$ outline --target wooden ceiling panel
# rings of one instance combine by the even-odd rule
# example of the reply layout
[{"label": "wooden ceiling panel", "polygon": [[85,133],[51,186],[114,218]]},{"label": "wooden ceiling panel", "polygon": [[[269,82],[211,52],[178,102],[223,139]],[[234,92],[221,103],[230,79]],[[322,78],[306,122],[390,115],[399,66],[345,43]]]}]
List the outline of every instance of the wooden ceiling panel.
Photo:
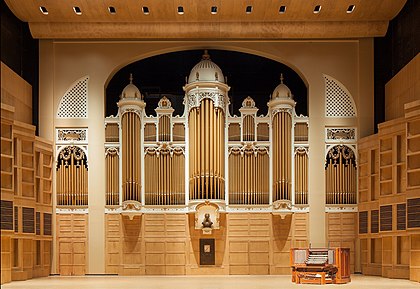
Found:
[{"label": "wooden ceiling panel", "polygon": [[[29,23],[34,37],[39,38],[62,38],[53,32],[66,26],[82,26],[91,24],[98,28],[101,22],[107,27],[117,26],[121,28],[134,24],[130,31],[137,27],[149,27],[143,30],[156,29],[164,22],[166,27],[170,24],[175,26],[173,30],[190,29],[198,31],[202,35],[205,31],[200,30],[206,26],[217,26],[226,27],[228,22],[236,27],[243,26],[240,30],[245,30],[251,24],[264,29],[271,29],[277,22],[280,28],[304,25],[308,27],[329,27],[328,32],[334,23],[361,23],[360,27],[368,27],[371,23],[371,31],[354,33],[354,28],[347,30],[352,32],[344,33],[341,38],[353,38],[363,34],[367,37],[377,36],[377,22],[388,22],[397,15],[407,0],[281,0],[146,0],[68,0],[64,1],[50,0],[4,0],[16,16],[22,20]],[[67,38],[84,38],[85,33],[77,31],[69,31]],[[102,37],[112,39],[118,38],[117,31],[113,32],[107,28],[109,34],[103,33]],[[313,10],[316,5],[323,5],[320,13],[314,14]],[[73,10],[74,5],[80,7],[82,15],[76,15]],[[284,35],[296,39],[294,31],[285,31]],[[352,14],[345,12],[350,5],[356,5],[355,9]],[[47,37],[48,31],[39,32],[40,26],[48,27],[51,34]],[[286,5],[286,12],[282,14],[278,13],[280,5]],[[43,15],[40,10],[40,5],[48,9],[48,15]],[[149,7],[150,15],[145,15],[142,11],[143,6]],[[131,36],[137,38],[142,38],[141,29]],[[184,10],[183,16],[177,13],[178,6],[182,6]],[[211,6],[217,6],[217,14],[211,14]],[[112,5],[116,10],[116,14],[111,14],[108,9]],[[246,14],[246,6],[252,6],[252,13]],[[323,38],[334,38],[326,32]],[[304,38],[314,38],[314,36],[307,33]],[[183,31],[178,35],[187,33]],[[349,24],[350,28],[355,24]],[[319,22],[316,26],[314,22]]]}]

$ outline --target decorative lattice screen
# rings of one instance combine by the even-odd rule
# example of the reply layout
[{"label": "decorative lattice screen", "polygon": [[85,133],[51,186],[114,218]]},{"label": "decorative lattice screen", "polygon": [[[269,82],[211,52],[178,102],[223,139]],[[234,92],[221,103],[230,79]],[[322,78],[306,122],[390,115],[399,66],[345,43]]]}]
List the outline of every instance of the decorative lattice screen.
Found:
[{"label": "decorative lattice screen", "polygon": [[76,81],[67,91],[61,99],[58,109],[57,116],[59,118],[87,118],[88,114],[87,111],[88,89],[88,81],[89,77],[87,76]]},{"label": "decorative lattice screen", "polygon": [[357,116],[356,107],[353,98],[349,92],[342,83],[331,77],[324,74],[325,85],[326,117],[353,117]]}]

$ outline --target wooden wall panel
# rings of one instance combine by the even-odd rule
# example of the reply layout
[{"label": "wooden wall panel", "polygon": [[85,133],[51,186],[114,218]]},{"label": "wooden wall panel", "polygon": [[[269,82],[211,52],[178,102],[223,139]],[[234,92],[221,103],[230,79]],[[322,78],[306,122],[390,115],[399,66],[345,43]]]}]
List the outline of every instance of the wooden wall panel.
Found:
[{"label": "wooden wall panel", "polygon": [[121,255],[121,274],[126,275],[144,275],[144,251],[142,241],[143,241],[142,228],[143,230],[142,224],[145,217],[141,216],[136,216],[131,220],[126,216],[122,216],[121,221],[122,228],[121,241],[122,250]]},{"label": "wooden wall panel", "polygon": [[420,234],[414,234],[412,235],[411,236],[411,241],[410,272],[410,280],[420,282]]},{"label": "wooden wall panel", "polygon": [[105,272],[108,274],[119,274],[120,260],[121,244],[120,240],[121,234],[120,218],[122,217],[118,214],[107,214],[105,220],[105,224],[106,228],[105,230],[106,234],[105,247],[106,256]]},{"label": "wooden wall panel", "polygon": [[294,247],[301,247],[305,248],[309,245],[308,232],[308,213],[296,213],[292,215],[287,215],[283,217],[276,215],[272,216],[272,238],[273,242],[272,251],[272,259],[271,263],[270,274],[290,274],[290,249]]},{"label": "wooden wall panel", "polygon": [[330,247],[339,247],[350,248],[350,267],[351,273],[354,273],[355,267],[355,245],[357,233],[357,213],[326,213],[326,217],[327,239]]},{"label": "wooden wall panel", "polygon": [[418,68],[420,64],[420,56],[418,53],[417,56],[413,59],[392,78],[385,86],[385,116],[386,120],[390,120],[398,118],[404,116],[404,104],[417,100],[418,100],[419,93],[418,89],[420,81],[420,72]]},{"label": "wooden wall panel", "polygon": [[229,260],[230,274],[269,274],[270,268],[270,257],[269,259],[271,243],[270,239],[271,231],[271,214],[262,213],[256,214],[242,213],[244,214],[229,214],[228,226],[229,244]]},{"label": "wooden wall panel", "polygon": [[15,120],[23,122],[27,124],[32,124],[32,86],[16,73],[1,61],[1,103],[16,107],[15,108]]},{"label": "wooden wall panel", "polygon": [[11,266],[12,268],[11,252],[12,248],[11,244],[11,240],[10,236],[1,236],[1,284],[11,282]]},{"label": "wooden wall panel", "polygon": [[57,235],[56,235],[58,246],[58,266],[60,275],[84,275],[86,272],[88,256],[87,255],[87,242],[88,214],[57,214],[56,218],[57,222]]}]

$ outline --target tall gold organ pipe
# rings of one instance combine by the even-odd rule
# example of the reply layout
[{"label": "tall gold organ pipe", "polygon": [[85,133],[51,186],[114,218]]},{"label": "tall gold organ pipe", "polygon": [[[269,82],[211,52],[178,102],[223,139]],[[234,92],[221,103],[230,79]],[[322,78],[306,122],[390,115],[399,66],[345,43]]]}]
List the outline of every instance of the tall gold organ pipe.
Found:
[{"label": "tall gold organ pipe", "polygon": [[123,172],[123,201],[130,200],[141,201],[140,196],[140,173],[141,169],[140,164],[140,145],[141,141],[140,128],[141,123],[140,118],[135,112],[124,112],[122,118],[122,133],[123,137],[122,142],[122,150]]},{"label": "tall gold organ pipe", "polygon": [[274,201],[284,199],[290,200],[291,176],[291,117],[289,113],[284,111],[279,111],[274,114],[273,119],[273,183],[274,181],[273,187],[274,193],[273,195]]},{"label": "tall gold organ pipe", "polygon": [[200,107],[191,109],[189,113],[189,126],[190,168],[190,174],[189,178],[190,188],[190,199],[224,199],[224,150],[224,133],[225,119],[223,110],[214,107],[212,100],[206,98],[201,100]]},{"label": "tall gold organ pipe", "polygon": [[87,185],[85,188],[85,181],[87,184],[87,178],[85,175],[87,171],[87,166],[85,162],[86,157],[83,151],[79,148],[75,146],[70,146],[63,149],[63,150],[59,155],[57,162],[58,163],[57,170],[57,182],[56,186],[57,190],[57,205],[62,206],[76,206],[87,205],[87,197],[85,200],[82,196],[87,195]]},{"label": "tall gold organ pipe", "polygon": [[295,204],[307,204],[307,195],[308,191],[307,184],[307,169],[308,171],[307,162],[308,157],[306,150],[302,148],[297,148],[295,155]]},{"label": "tall gold organ pipe", "polygon": [[327,204],[356,204],[356,176],[357,178],[354,154],[350,150],[347,146],[339,145],[330,149],[328,153],[326,164],[326,198]]}]

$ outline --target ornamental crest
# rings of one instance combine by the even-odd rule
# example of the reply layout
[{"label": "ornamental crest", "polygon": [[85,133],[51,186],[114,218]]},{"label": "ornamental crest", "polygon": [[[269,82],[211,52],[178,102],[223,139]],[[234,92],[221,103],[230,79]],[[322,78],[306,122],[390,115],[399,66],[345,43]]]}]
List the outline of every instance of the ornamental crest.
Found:
[{"label": "ornamental crest", "polygon": [[354,128],[327,128],[326,131],[327,140],[355,140],[356,138],[356,133]]},{"label": "ornamental crest", "polygon": [[225,111],[226,102],[225,97],[224,95],[217,92],[200,92],[196,93],[189,93],[187,96],[189,109],[191,109],[195,107],[199,107],[202,100],[207,98],[212,100],[215,107],[220,108],[224,111]]},{"label": "ornamental crest", "polygon": [[87,129],[58,129],[57,132],[57,141],[74,141],[79,142],[88,140],[87,139]]}]

